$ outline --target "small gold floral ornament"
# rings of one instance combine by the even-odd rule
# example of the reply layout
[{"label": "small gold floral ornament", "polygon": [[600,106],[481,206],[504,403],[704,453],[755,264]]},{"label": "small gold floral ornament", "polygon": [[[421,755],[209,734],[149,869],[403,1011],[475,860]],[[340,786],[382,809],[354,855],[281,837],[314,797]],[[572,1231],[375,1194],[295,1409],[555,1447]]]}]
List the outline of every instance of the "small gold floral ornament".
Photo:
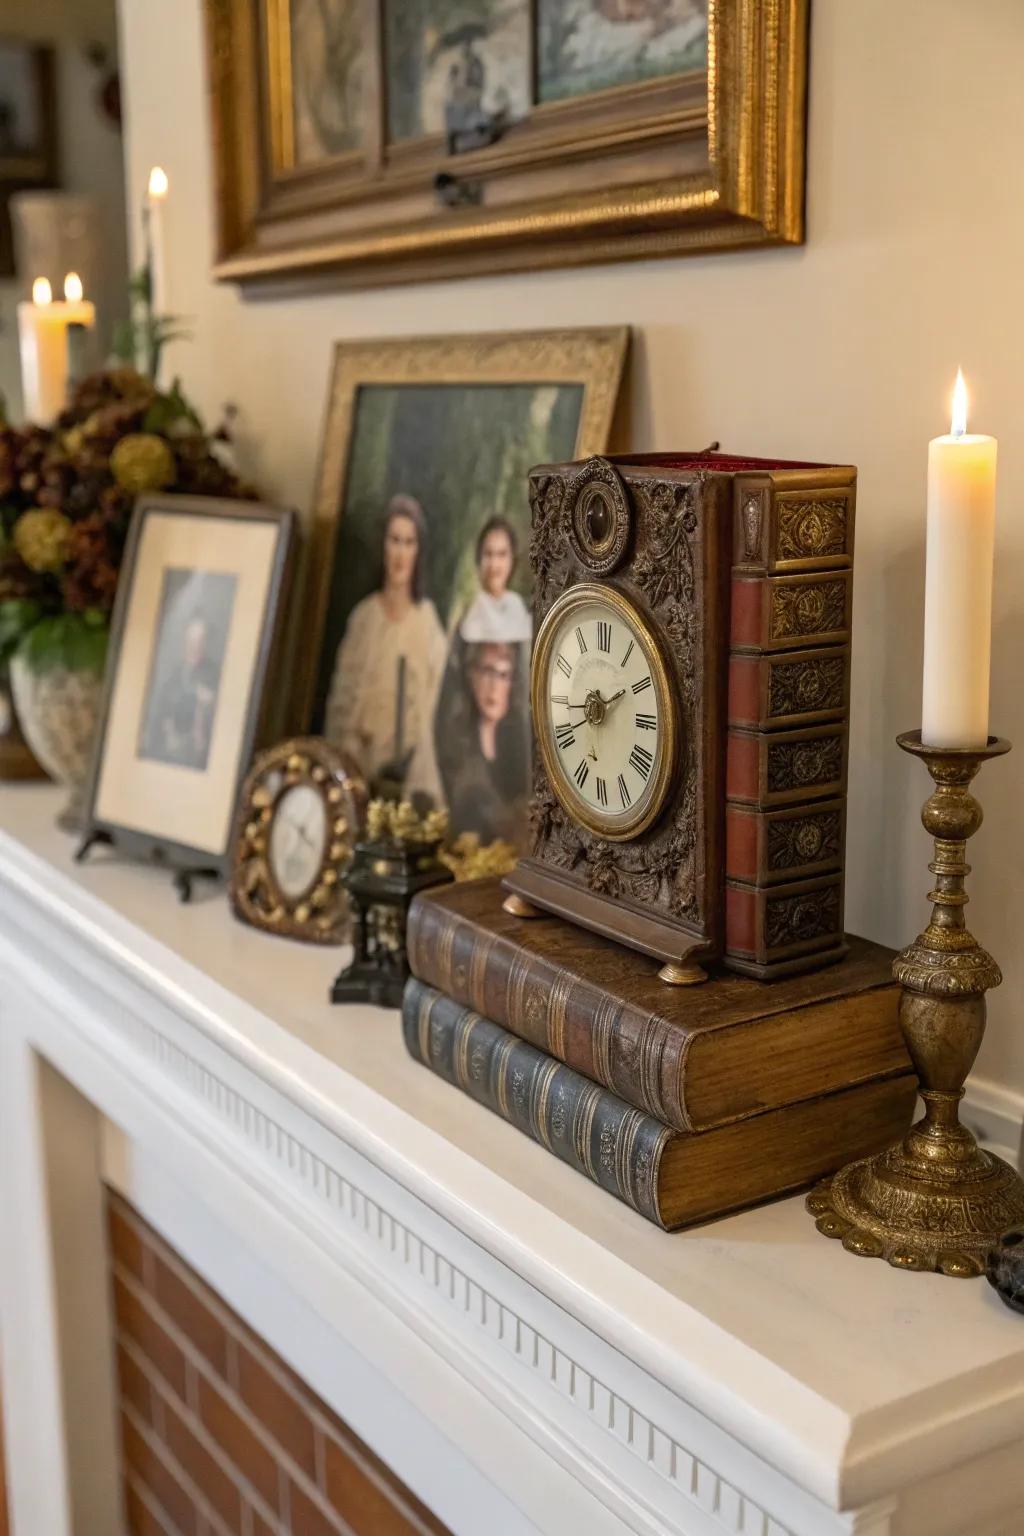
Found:
[{"label": "small gold floral ornament", "polygon": [[67,562],[72,541],[72,523],[63,513],[51,508],[39,508],[23,512],[14,525],[12,536],[16,552],[29,569],[38,573],[53,573],[61,570]]},{"label": "small gold floral ornament", "polygon": [[443,850],[439,853],[440,860],[453,874],[457,882],[496,877],[508,873],[517,861],[517,851],[513,845],[500,839],[484,845],[476,832],[464,832],[457,837],[449,849]]},{"label": "small gold floral ornament", "polygon": [[369,803],[366,815],[366,830],[368,841],[378,841],[388,836],[391,830],[390,803],[376,798]]},{"label": "small gold floral ornament", "polygon": [[120,487],[131,494],[136,495],[162,490],[172,484],[177,476],[174,455],[167,441],[154,433],[133,433],[124,437],[116,444],[110,457],[110,468],[115,480]]},{"label": "small gold floral ornament", "polygon": [[446,811],[432,810],[421,816],[409,800],[396,802],[378,798],[368,804],[366,820],[366,836],[368,841],[392,840],[407,844],[437,845],[448,833],[448,816]]}]

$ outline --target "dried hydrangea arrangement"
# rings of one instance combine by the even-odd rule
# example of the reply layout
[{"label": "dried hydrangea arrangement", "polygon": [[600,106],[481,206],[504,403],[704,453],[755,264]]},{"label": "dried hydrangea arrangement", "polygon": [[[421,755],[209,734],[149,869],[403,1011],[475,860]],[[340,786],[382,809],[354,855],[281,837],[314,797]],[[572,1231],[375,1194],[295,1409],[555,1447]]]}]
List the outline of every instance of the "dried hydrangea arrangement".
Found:
[{"label": "dried hydrangea arrangement", "polygon": [[93,373],[79,383],[68,407],[53,428],[0,426],[0,667],[17,651],[35,672],[53,665],[101,671],[109,622],[133,502],[137,495],[168,489],[195,494],[235,497],[253,495],[216,454],[218,439],[227,439],[225,429],[209,435],[177,384],[163,392],[130,367]]}]

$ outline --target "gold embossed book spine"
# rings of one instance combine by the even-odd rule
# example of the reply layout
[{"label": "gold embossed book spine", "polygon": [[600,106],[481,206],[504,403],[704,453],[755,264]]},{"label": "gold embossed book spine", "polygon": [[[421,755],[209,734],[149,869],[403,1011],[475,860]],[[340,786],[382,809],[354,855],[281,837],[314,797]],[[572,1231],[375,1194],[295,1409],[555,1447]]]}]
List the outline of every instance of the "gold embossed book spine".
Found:
[{"label": "gold embossed book spine", "polygon": [[909,1070],[747,1117],[698,1134],[680,1134],[539,1049],[414,977],[407,982],[402,1005],[403,1037],[408,1052],[417,1061],[647,1219],[669,1231],[800,1188],[852,1156],[875,1151],[906,1128],[915,1100],[916,1080]]},{"label": "gold embossed book spine", "polygon": [[764,979],[838,958],[844,953],[843,914],[853,546],[856,476],[850,468],[805,469],[738,475],[734,485],[733,565],[731,586],[726,789],[725,957],[732,968]]}]

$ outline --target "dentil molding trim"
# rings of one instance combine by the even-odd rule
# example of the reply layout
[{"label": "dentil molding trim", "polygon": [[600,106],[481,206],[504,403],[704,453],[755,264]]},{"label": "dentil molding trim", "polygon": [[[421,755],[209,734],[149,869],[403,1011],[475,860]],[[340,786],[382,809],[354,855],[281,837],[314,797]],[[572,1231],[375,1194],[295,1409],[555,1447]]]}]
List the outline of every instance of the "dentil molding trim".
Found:
[{"label": "dentil molding trim", "polygon": [[[850,1536],[855,1532],[884,1536],[889,1527],[888,1504],[846,1516],[830,1509],[762,1462],[688,1404],[673,1402],[673,1417],[702,1426],[695,1445],[609,1379],[613,1375],[565,1344],[571,1333],[584,1334],[578,1323],[556,1339],[501,1287],[503,1264],[488,1255],[486,1284],[456,1255],[460,1246],[444,1219],[423,1206],[431,1237],[373,1192],[353,1170],[363,1158],[312,1120],[309,1137],[282,1123],[297,1116],[293,1104],[279,1117],[256,1101],[280,1096],[182,1017],[173,1019],[174,1038],[127,1001],[128,988],[103,963],[77,966],[64,942],[44,957],[37,932],[24,925],[1,886],[0,909],[5,908],[4,964],[42,1009],[70,1019],[100,1042],[120,1072],[134,1072],[125,1044],[147,1063],[171,1109],[179,1093],[190,1103],[189,1126],[207,1123],[245,1166],[247,1178],[289,1187],[338,1237],[339,1226],[389,1285],[405,1295],[425,1322],[424,1303],[445,1316],[462,1352],[475,1355],[493,1398],[498,1388],[484,1352],[496,1346],[507,1363],[506,1378],[514,1388],[501,1405],[515,1417],[515,1382],[534,1413],[546,1403],[550,1433],[580,1468],[593,1467],[592,1487],[618,1482],[622,1509],[636,1509],[635,1531],[708,1536]],[[633,1487],[615,1466],[622,1451],[647,1474]],[[708,1440],[719,1442],[728,1471],[707,1456]],[[751,1488],[736,1478],[735,1465],[755,1468]],[[328,1136],[337,1147],[334,1156],[319,1151]],[[609,1357],[609,1347],[592,1338],[595,1353]],[[669,1498],[653,1496],[651,1477]],[[664,1517],[678,1502],[679,1522]],[[577,1424],[566,1445],[566,1419]]]}]

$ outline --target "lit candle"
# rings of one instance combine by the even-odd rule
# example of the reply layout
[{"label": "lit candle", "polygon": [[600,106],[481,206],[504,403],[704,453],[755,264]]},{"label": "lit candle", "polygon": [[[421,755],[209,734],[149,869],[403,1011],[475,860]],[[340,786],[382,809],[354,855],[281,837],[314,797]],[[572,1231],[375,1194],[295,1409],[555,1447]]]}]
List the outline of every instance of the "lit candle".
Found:
[{"label": "lit candle", "polygon": [[32,301],[18,304],[18,319],[24,414],[27,420],[42,425],[50,425],[66,405],[68,378],[68,350],[69,326],[76,325],[91,331],[95,324],[95,306],[82,298],[82,285],[77,273],[68,273],[64,282],[65,298],[63,302],[53,302],[51,285],[45,277],[39,277],[33,282]]},{"label": "lit candle", "polygon": [[164,206],[169,186],[168,178],[161,166],[155,166],[150,171],[145,209],[147,256],[150,275],[150,294],[151,310],[154,316],[160,316],[166,313],[166,267],[164,237]]},{"label": "lit candle", "polygon": [[922,739],[928,746],[968,748],[985,745],[988,731],[997,441],[994,437],[967,433],[967,397],[962,375],[958,370],[950,433],[930,441],[928,464],[926,580]]}]

